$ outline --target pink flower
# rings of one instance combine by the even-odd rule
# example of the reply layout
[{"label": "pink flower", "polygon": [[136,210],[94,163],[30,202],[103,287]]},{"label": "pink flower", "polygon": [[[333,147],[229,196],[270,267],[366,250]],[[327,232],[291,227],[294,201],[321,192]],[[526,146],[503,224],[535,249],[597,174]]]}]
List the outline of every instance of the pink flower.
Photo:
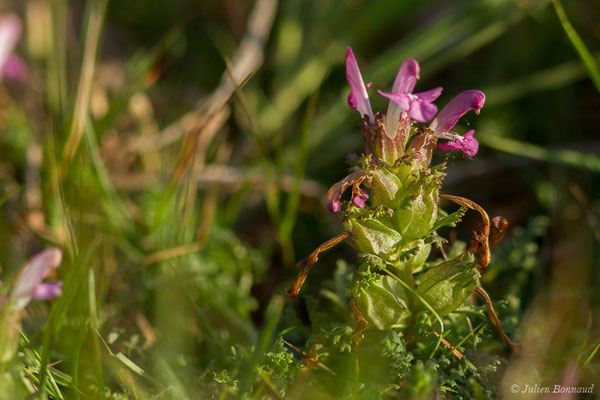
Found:
[{"label": "pink flower", "polygon": [[472,109],[478,114],[485,102],[485,96],[481,91],[475,90],[469,90],[458,95],[443,109],[438,114],[430,124],[429,129],[433,131],[435,136],[441,139],[447,139],[451,141],[437,146],[444,151],[459,150],[467,157],[472,157],[477,153],[479,146],[478,142],[474,137],[474,132],[472,129],[463,136],[457,134],[450,131],[462,116]]},{"label": "pink flower", "polygon": [[60,249],[56,248],[49,248],[34,256],[28,264],[23,268],[15,285],[10,295],[9,301],[16,310],[21,310],[28,304],[31,299],[40,300],[46,300],[62,295],[62,281],[48,283],[42,282],[47,275],[61,264],[62,258],[62,253]]},{"label": "pink flower", "polygon": [[479,148],[479,144],[473,136],[474,134],[474,130],[470,130],[461,137],[456,138],[449,142],[445,143],[438,144],[438,148],[445,151],[460,150],[465,156],[470,158],[474,157],[477,153]]},{"label": "pink flower", "polygon": [[[393,85],[391,94],[378,90],[380,94],[391,100],[389,105],[385,124],[387,133],[395,135],[398,126],[401,110],[406,110],[411,118],[419,122],[428,122],[437,112],[437,108],[432,102],[438,98],[442,91],[441,87],[420,93],[412,93],[419,77],[420,69],[418,62],[413,59],[407,59],[400,67]],[[346,57],[346,74],[351,90],[348,99],[348,104],[353,109],[357,109],[363,116],[368,115],[370,123],[374,122],[373,113],[368,96],[367,89],[371,84],[365,85],[355,57],[350,47],[348,47]]]},{"label": "pink flower", "polygon": [[352,49],[348,46],[346,57],[346,75],[351,91],[347,100],[350,107],[359,111],[362,116],[367,115],[370,122],[373,122],[373,114],[368,95],[366,86],[365,85]]},{"label": "pink flower", "polygon": [[[419,77],[420,71],[420,67],[417,61],[413,59],[409,59],[404,61],[399,70],[392,88],[392,93],[378,92],[385,97],[390,99],[400,108],[406,110],[411,118],[418,122],[428,122],[437,112],[437,107],[432,102],[436,100],[441,94],[442,88],[438,87],[428,91],[420,93],[413,93],[414,88]],[[393,115],[398,112],[394,109],[388,108],[388,115],[391,110]]]},{"label": "pink flower", "polygon": [[21,35],[22,29],[22,25],[19,17],[14,14],[8,14],[0,17],[0,77],[6,77],[13,80],[20,80],[24,79],[27,73],[27,69],[25,63],[17,56],[12,53]]},{"label": "pink flower", "polygon": [[352,173],[339,182],[335,183],[328,191],[326,201],[326,209],[331,213],[336,213],[342,210],[340,201],[343,193],[352,186],[352,203],[357,207],[364,208],[369,197],[368,194],[359,187],[366,177],[366,173],[363,170]]}]

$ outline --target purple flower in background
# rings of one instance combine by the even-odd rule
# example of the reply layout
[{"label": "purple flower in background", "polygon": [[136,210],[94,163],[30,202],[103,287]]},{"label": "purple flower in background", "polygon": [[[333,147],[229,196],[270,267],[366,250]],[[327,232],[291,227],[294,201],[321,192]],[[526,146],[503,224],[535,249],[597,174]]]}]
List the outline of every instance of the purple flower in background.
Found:
[{"label": "purple flower in background", "polygon": [[22,29],[22,25],[19,17],[14,14],[8,14],[0,17],[0,77],[5,77],[14,80],[22,80],[26,77],[27,71],[26,63],[17,56],[12,53],[21,35]]},{"label": "purple flower in background", "polygon": [[463,136],[457,134],[450,131],[462,116],[472,109],[478,114],[485,102],[485,96],[481,91],[475,90],[469,90],[458,95],[443,109],[438,114],[430,124],[429,129],[433,131],[435,136],[441,139],[447,139],[451,141],[443,144],[439,144],[438,148],[446,151],[455,150],[460,150],[466,157],[472,157],[477,153],[479,146],[478,142],[474,137],[474,132],[472,129]]},{"label": "purple flower in background", "polygon": [[61,264],[62,258],[62,253],[60,249],[56,248],[49,248],[34,256],[28,264],[23,268],[15,285],[10,295],[9,301],[16,310],[21,310],[28,304],[31,299],[40,300],[46,300],[62,295],[62,281],[47,283],[42,281],[47,275]]}]

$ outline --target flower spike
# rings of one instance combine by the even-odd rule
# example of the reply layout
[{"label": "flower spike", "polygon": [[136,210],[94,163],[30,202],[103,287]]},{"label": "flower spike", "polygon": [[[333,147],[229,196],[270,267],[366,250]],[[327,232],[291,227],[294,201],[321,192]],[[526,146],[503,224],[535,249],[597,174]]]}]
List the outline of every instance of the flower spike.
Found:
[{"label": "flower spike", "polygon": [[346,56],[346,75],[351,91],[348,97],[348,104],[353,109],[357,109],[361,114],[361,116],[368,115],[370,123],[374,121],[372,109],[370,104],[366,87],[363,80],[355,57],[352,49],[348,46]]}]

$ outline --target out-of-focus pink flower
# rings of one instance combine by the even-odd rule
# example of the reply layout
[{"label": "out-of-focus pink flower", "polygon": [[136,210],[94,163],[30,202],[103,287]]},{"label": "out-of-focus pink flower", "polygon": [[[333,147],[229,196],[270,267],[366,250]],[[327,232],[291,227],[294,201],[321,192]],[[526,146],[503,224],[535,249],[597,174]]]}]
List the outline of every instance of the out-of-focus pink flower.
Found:
[{"label": "out-of-focus pink flower", "polygon": [[62,282],[46,283],[42,282],[47,275],[61,264],[62,258],[62,251],[57,248],[49,248],[34,256],[28,264],[23,268],[15,285],[10,295],[9,302],[16,310],[21,310],[28,304],[31,299],[42,300],[50,299],[58,296],[62,294]]},{"label": "out-of-focus pink flower", "polygon": [[[418,122],[428,122],[437,112],[437,107],[432,102],[436,100],[442,93],[442,88],[438,87],[428,91],[420,93],[413,93],[414,88],[419,77],[420,71],[420,67],[417,61],[413,59],[406,59],[400,67],[390,94],[382,91],[377,91],[383,96],[390,99],[400,108],[406,110],[411,118]],[[399,114],[392,106],[392,109],[388,108],[388,113]]]},{"label": "out-of-focus pink flower", "polygon": [[472,157],[477,153],[479,146],[477,141],[473,136],[475,131],[471,130],[463,136],[450,132],[461,117],[469,111],[473,110],[478,114],[485,102],[485,96],[481,91],[475,90],[469,90],[458,95],[434,118],[429,127],[433,132],[435,136],[441,139],[447,139],[451,141],[444,144],[439,144],[438,148],[448,151],[453,150],[461,150],[464,155],[468,157]]},{"label": "out-of-focus pink flower", "polygon": [[27,73],[27,68],[25,63],[17,56],[12,53],[21,35],[22,29],[21,21],[17,15],[13,14],[7,14],[0,17],[0,77],[5,77],[14,80],[21,80],[25,78]]},{"label": "out-of-focus pink flower", "polygon": [[11,54],[6,62],[2,67],[1,71],[0,76],[5,77],[11,80],[19,82],[24,80],[27,76],[28,72],[27,66],[23,60],[19,57],[14,54]]}]

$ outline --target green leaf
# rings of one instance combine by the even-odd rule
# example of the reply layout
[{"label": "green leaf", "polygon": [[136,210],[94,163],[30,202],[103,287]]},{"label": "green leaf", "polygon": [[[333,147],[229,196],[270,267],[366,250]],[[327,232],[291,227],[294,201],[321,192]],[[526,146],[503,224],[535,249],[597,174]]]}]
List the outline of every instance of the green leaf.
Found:
[{"label": "green leaf", "polygon": [[416,290],[432,307],[441,316],[449,314],[462,304],[472,293],[475,287],[479,282],[478,280],[480,275],[475,264],[472,261],[472,256],[459,260],[451,260],[440,264],[426,271],[422,276]]},{"label": "green leaf", "polygon": [[356,302],[358,307],[365,318],[378,329],[383,330],[398,326],[402,326],[404,322],[411,314],[407,304],[407,296],[403,286],[390,276],[379,275],[374,279],[366,279],[358,282],[356,290]]},{"label": "green leaf", "polygon": [[461,206],[456,212],[449,214],[444,215],[440,215],[437,219],[431,231],[431,233],[442,227],[448,226],[449,227],[455,227],[458,222],[460,222],[467,210],[467,207]]}]

